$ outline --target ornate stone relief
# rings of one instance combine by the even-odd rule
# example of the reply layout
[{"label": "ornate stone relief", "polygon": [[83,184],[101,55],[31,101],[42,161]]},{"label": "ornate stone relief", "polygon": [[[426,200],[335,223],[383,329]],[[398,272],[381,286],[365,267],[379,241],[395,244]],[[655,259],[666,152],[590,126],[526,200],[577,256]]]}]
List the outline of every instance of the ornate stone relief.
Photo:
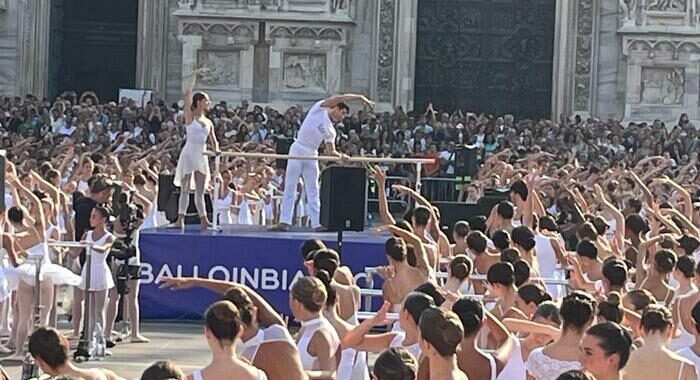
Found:
[{"label": "ornate stone relief", "polygon": [[326,86],[326,54],[302,54],[288,53],[284,55],[283,72],[283,77],[284,89],[289,90],[324,91]]},{"label": "ornate stone relief", "polygon": [[394,62],[395,21],[395,14],[396,0],[380,0],[379,21],[379,41],[378,54],[377,77],[377,98],[379,102],[392,102]]},{"label": "ornate stone relief", "polygon": [[579,0],[577,10],[576,37],[575,69],[574,90],[574,111],[589,111],[590,107],[592,67],[591,65],[593,50],[593,42],[594,0]]},{"label": "ornate stone relief", "polygon": [[305,26],[301,27],[279,26],[273,26],[269,35],[273,38],[298,38],[328,40],[343,40],[343,28],[327,27],[309,27]]},{"label": "ornate stone relief", "polygon": [[687,4],[687,0],[651,0],[646,10],[654,11],[669,12],[685,12]]},{"label": "ornate stone relief", "polygon": [[641,102],[645,104],[664,105],[679,105],[683,104],[685,89],[685,70],[682,68],[669,68],[643,67],[640,86],[641,90]]},{"label": "ornate stone relief", "polygon": [[200,50],[197,54],[197,67],[205,66],[210,70],[201,75],[199,82],[203,87],[210,88],[215,88],[230,89],[231,86],[238,86],[239,82],[240,62],[240,53],[237,51],[222,51]]}]

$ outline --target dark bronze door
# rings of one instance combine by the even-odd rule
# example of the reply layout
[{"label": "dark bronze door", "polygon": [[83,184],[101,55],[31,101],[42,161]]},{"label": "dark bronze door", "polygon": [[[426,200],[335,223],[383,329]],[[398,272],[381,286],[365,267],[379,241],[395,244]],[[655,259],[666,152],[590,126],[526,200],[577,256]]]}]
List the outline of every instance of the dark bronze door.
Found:
[{"label": "dark bronze door", "polygon": [[555,14],[555,0],[419,0],[415,84],[415,110],[423,112],[429,102],[433,102],[436,109],[485,112],[501,115],[512,112],[517,118],[532,118],[549,117],[551,108],[551,87]]}]

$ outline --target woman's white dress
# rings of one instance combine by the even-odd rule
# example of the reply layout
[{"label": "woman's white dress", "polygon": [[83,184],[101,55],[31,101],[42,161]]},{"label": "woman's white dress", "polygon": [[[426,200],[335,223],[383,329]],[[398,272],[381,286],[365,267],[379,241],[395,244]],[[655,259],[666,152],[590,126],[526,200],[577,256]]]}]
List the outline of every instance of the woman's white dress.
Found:
[{"label": "woman's white dress", "polygon": [[[87,265],[83,266],[82,273],[82,279],[80,288],[84,290],[97,291],[101,291],[108,290],[114,287],[114,282],[111,270],[107,263],[107,258],[109,254],[109,250],[103,252],[99,252],[95,250],[91,250],[90,269],[90,277],[89,290],[87,287]],[[87,231],[86,241],[95,243],[95,245],[104,245],[110,235],[109,233],[105,232],[103,236],[98,240],[94,240],[92,235],[94,231]]]},{"label": "woman's white dress", "polygon": [[231,208],[233,196],[233,192],[227,189],[226,189],[223,197],[216,199],[214,207],[215,207],[215,212],[219,225],[228,225],[233,224],[233,220],[232,215]]},{"label": "woman's white dress", "polygon": [[[206,148],[206,142],[211,126],[209,121],[204,123],[194,118],[191,123],[186,126],[186,142],[180,154],[175,174],[174,183],[175,186],[182,187],[182,181],[184,177],[195,172],[203,173],[206,177],[205,188],[207,187],[210,180],[210,171],[207,157],[203,154]],[[194,189],[194,175],[190,179],[189,189]]]},{"label": "woman's white dress", "polygon": [[51,263],[49,255],[49,248],[47,242],[42,242],[26,250],[28,257],[27,261],[17,267],[13,267],[9,266],[4,268],[5,276],[10,290],[16,290],[20,281],[30,286],[35,286],[36,268],[36,263],[33,259],[41,258],[39,281],[50,281],[56,286],[64,285],[77,286],[81,284],[81,278],[62,266]]}]

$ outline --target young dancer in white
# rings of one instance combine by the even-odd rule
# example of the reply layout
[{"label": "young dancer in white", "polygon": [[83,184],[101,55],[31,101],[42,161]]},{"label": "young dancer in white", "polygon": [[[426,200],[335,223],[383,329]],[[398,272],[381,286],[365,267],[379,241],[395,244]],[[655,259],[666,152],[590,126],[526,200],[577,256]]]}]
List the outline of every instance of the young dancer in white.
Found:
[{"label": "young dancer in white", "polygon": [[[325,148],[324,154],[328,156],[344,156],[336,150],[335,143],[336,132],[332,123],[340,121],[349,112],[349,108],[345,102],[360,100],[371,108],[375,104],[363,95],[348,94],[330,97],[313,105],[300,127],[297,138],[290,148],[289,155],[296,156],[312,157],[317,156],[319,146],[323,143]],[[317,229],[321,227],[319,219],[320,209],[319,180],[319,169],[318,162],[314,160],[288,160],[284,182],[285,186],[281,205],[280,218],[280,223],[270,230],[275,231],[288,231],[291,225],[296,197],[296,189],[299,178],[303,179],[306,196],[308,203],[308,210],[312,228]]]}]

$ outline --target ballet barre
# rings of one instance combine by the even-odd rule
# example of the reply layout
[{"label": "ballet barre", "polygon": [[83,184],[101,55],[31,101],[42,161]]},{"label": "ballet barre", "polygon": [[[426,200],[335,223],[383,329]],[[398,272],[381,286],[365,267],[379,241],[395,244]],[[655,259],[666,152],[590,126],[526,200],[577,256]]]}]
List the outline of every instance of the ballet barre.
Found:
[{"label": "ballet barre", "polygon": [[[376,312],[359,311],[357,314],[358,319],[361,320],[366,320],[374,318],[377,314]],[[399,319],[399,314],[397,313],[386,313],[386,315],[385,320],[394,321],[400,320]]]},{"label": "ballet barre", "polygon": [[[360,288],[360,296],[364,298],[364,305],[365,311],[361,311],[360,313],[370,313],[376,314],[377,313],[370,310],[372,306],[372,299],[375,297],[383,297],[382,290],[380,289],[374,289]],[[470,294],[466,294],[462,297],[467,297],[471,299],[479,300],[483,301],[485,297],[482,295]],[[367,314],[365,315],[371,315]]]},{"label": "ballet barre", "polygon": [[[437,158],[430,159],[424,158],[395,158],[373,157],[350,157],[344,158],[336,156],[296,156],[271,153],[228,152],[214,152],[204,150],[204,156],[214,157],[215,168],[214,187],[217,200],[220,195],[219,173],[221,172],[221,157],[232,157],[252,159],[296,160],[326,161],[337,162],[364,163],[380,163],[409,164],[416,165],[416,191],[420,193],[422,184],[421,179],[422,164],[432,164],[436,162]],[[214,216],[212,223],[212,229],[218,230],[218,222]]]}]

